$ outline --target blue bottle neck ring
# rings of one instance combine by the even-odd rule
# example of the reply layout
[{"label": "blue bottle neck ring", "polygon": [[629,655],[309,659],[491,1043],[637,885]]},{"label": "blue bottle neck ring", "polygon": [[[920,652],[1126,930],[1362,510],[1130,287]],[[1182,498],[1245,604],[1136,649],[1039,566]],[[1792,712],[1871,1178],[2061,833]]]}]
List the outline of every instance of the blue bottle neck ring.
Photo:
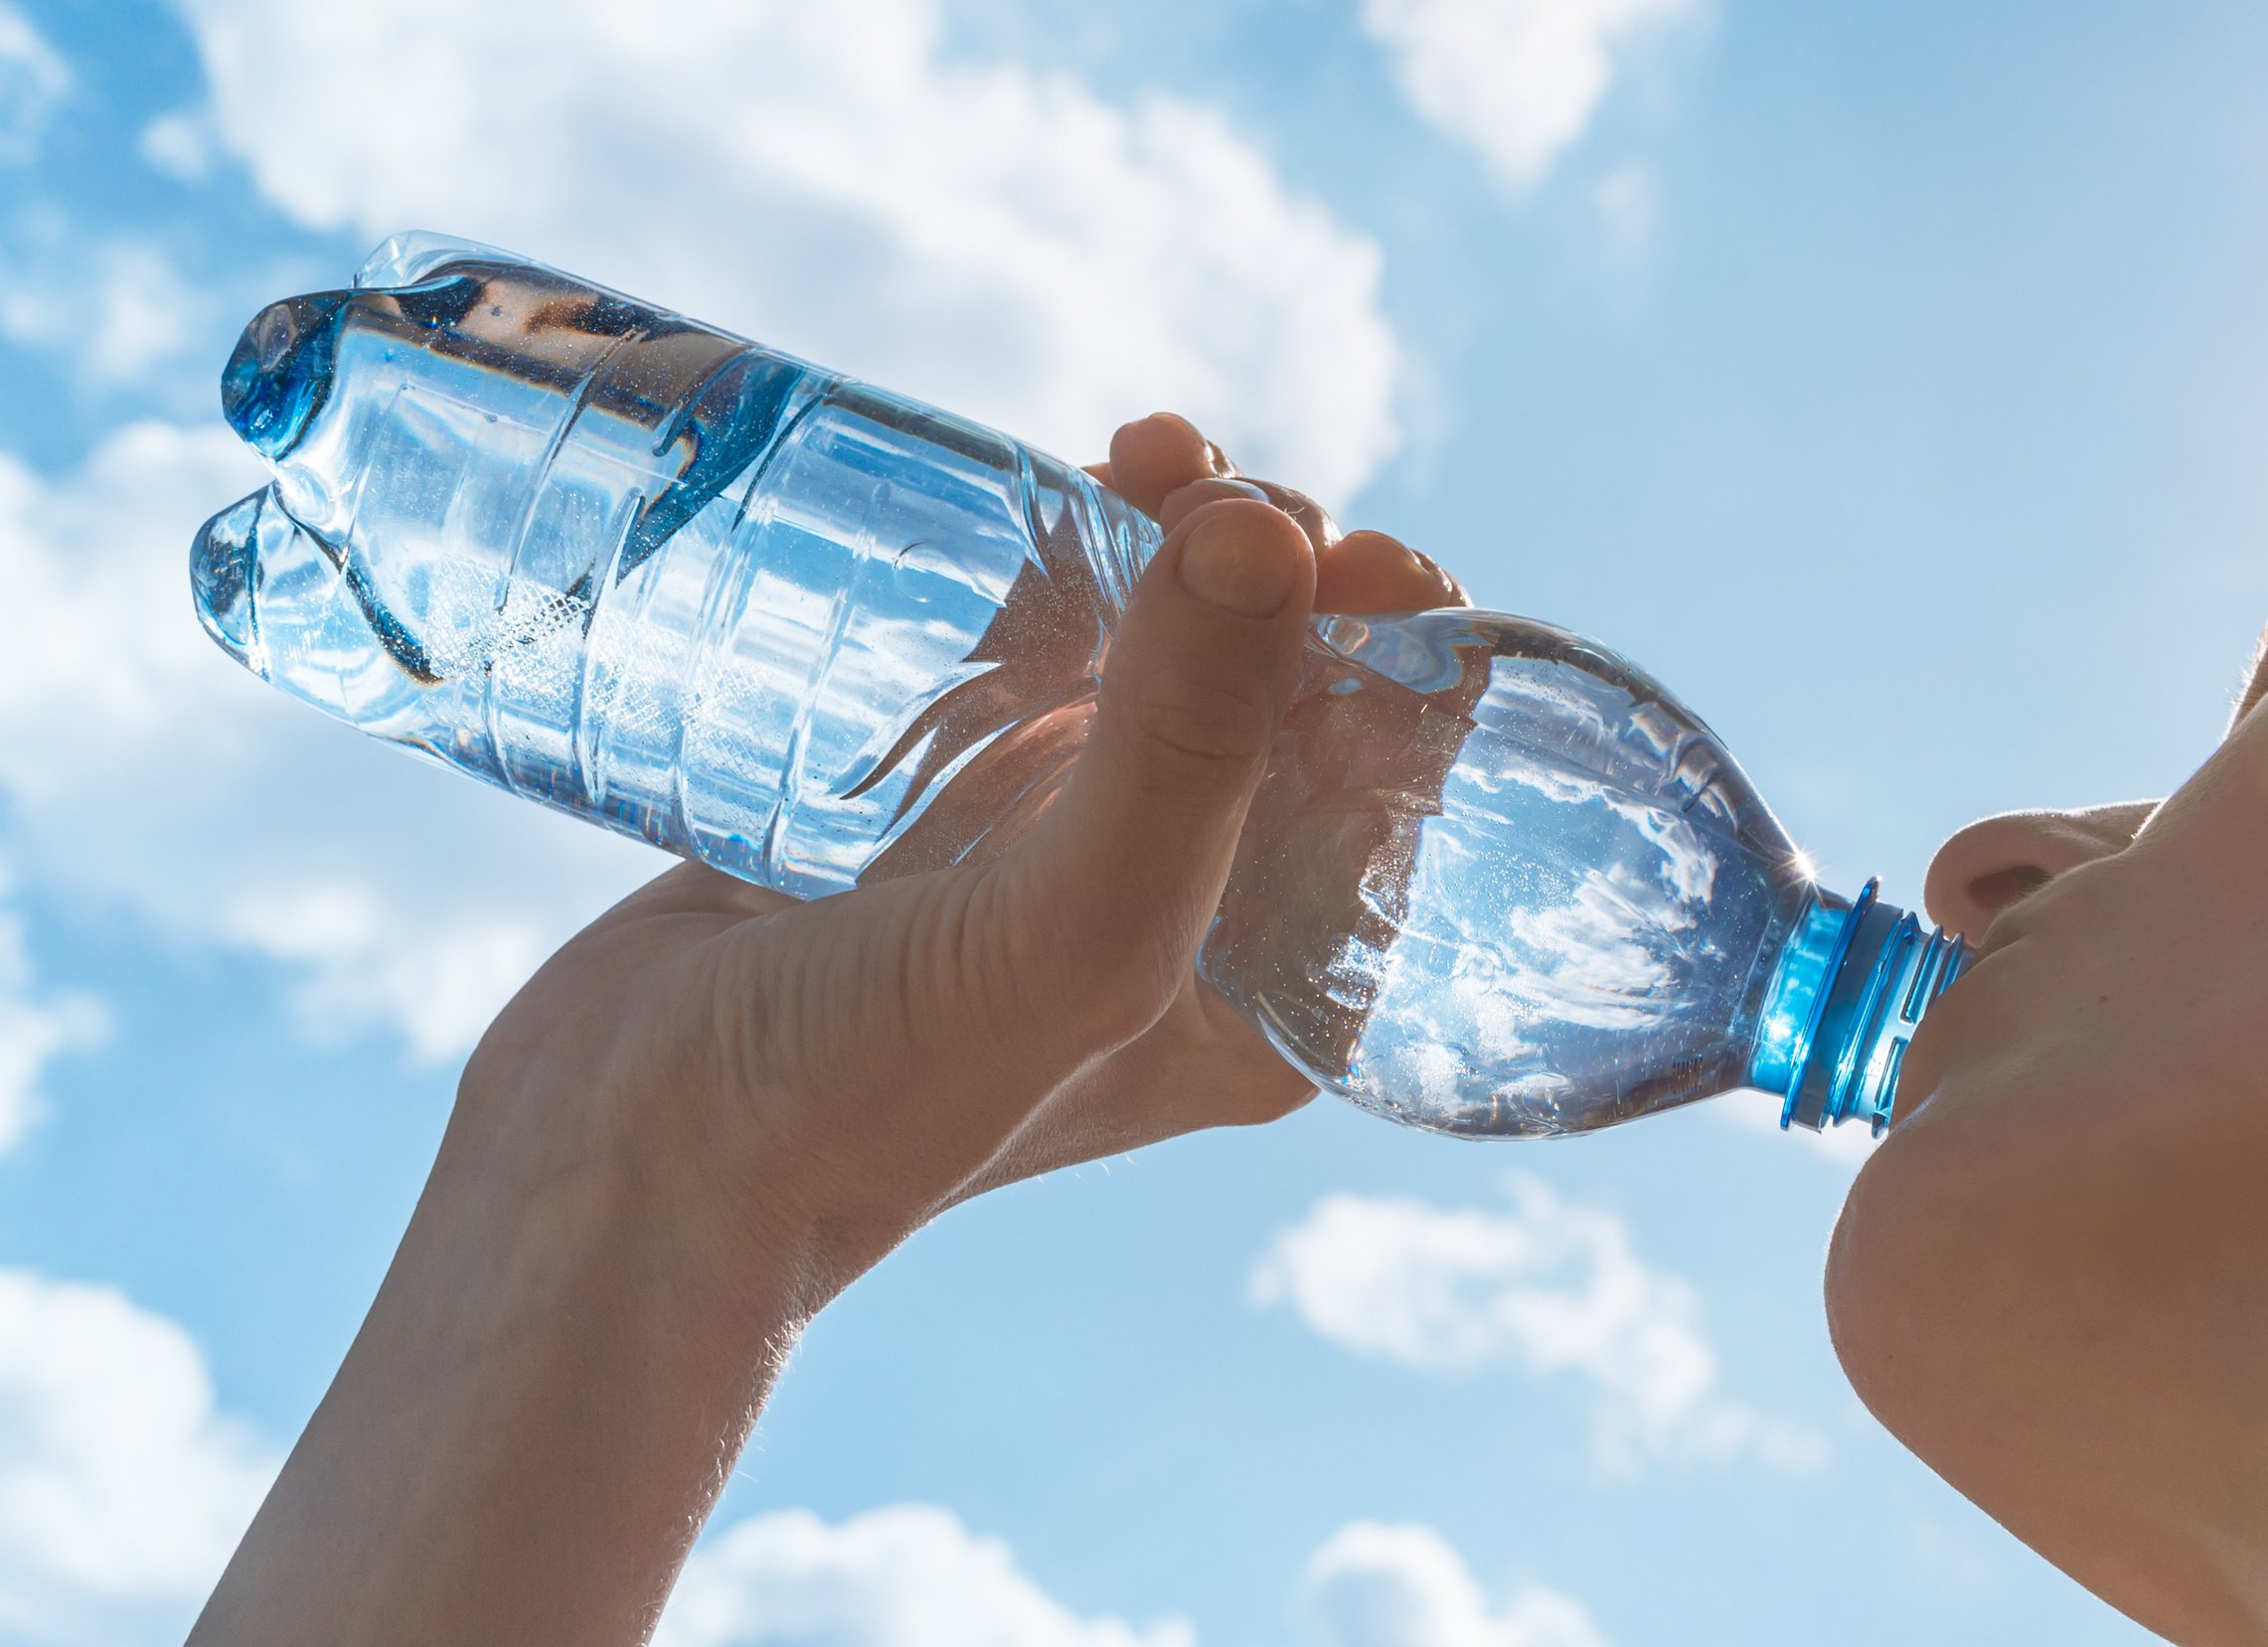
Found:
[{"label": "blue bottle neck ring", "polygon": [[1797,1123],[1817,1131],[1850,1120],[1864,1120],[1878,1136],[1888,1125],[1908,1042],[1932,1003],[1955,981],[1972,956],[1964,944],[1940,931],[1925,933],[1913,914],[1878,900],[1876,882],[1869,881],[1855,903],[1818,893],[1784,947],[1761,1015],[1748,1084],[1784,1096],[1782,1127]]}]

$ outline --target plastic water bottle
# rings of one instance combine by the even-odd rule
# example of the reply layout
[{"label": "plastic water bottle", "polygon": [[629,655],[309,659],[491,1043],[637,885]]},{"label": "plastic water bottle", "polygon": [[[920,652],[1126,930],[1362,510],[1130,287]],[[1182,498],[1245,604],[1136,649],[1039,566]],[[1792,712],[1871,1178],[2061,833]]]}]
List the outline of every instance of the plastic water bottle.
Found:
[{"label": "plastic water bottle", "polygon": [[[1079,470],[964,420],[491,248],[415,233],[387,241],[346,289],[279,301],[251,320],[224,373],[224,412],[276,478],[205,525],[192,552],[195,602],[212,637],[254,673],[342,720],[488,781],[796,896],[817,897],[995,850],[1028,825],[1060,786],[1092,714],[1104,643],[1159,530]],[[1379,618],[1320,617],[1200,972],[1310,1080],[1391,1119],[1459,1135],[1578,1133],[1743,1085],[1784,1095],[1783,1123],[1886,1122],[1908,1036],[1967,953],[1866,891],[1851,902],[1825,892],[1715,736],[1644,674],[1576,635],[1508,614],[1452,609]]]}]

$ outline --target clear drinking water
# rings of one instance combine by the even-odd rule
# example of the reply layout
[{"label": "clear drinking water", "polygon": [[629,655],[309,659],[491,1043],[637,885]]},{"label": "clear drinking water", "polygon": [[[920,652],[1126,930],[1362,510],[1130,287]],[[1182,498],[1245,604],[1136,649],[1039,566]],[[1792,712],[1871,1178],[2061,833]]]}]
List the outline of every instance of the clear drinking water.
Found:
[{"label": "clear drinking water", "polygon": [[[1092,713],[1106,635],[1160,538],[1156,526],[1083,473],[1001,434],[494,249],[417,233],[383,244],[347,289],[276,302],[251,321],[223,375],[224,411],[276,479],[208,522],[193,548],[194,595],[209,633],[253,672],[342,720],[501,786],[803,898],[955,863],[1013,841],[1063,782]],[[1507,614],[1453,609],[1377,618],[1321,617],[1199,970],[1310,1079],[1387,1117],[1453,1134],[1580,1132],[1745,1084],[1785,1094],[1784,1121],[1886,1120],[1906,1038],[1966,953],[1865,892],[1854,905],[1823,891],[1715,736],[1645,675],[1578,636]]]}]

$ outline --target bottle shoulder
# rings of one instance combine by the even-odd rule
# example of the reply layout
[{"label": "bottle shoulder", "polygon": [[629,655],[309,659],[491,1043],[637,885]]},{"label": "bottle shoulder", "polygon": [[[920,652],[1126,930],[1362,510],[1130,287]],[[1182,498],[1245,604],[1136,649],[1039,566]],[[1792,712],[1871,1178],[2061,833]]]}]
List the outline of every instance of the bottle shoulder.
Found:
[{"label": "bottle shoulder", "polygon": [[1693,825],[1774,858],[1794,852],[1785,832],[1716,734],[1654,677],[1609,649],[1567,629],[1518,614],[1472,607],[1375,616],[1327,616],[1316,622],[1317,659],[1304,693],[1349,699],[1385,682],[1416,697],[1425,717],[1472,730],[1456,733],[1464,775],[1488,779],[1492,765],[1503,776],[1594,782],[1609,791],[1670,808]]}]

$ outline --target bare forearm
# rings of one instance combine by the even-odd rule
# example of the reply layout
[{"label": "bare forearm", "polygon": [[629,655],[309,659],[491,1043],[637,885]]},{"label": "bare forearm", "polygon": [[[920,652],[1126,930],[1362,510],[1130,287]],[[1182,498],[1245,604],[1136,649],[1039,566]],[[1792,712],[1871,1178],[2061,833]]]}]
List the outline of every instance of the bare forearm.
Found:
[{"label": "bare forearm", "polygon": [[662,1234],[620,1167],[531,1160],[502,1125],[483,1138],[460,1114],[374,1307],[334,1383],[191,1636],[192,1647],[388,1643],[618,1647],[644,1639],[807,1304],[799,1257],[788,1242],[738,1242],[728,1266]]}]

